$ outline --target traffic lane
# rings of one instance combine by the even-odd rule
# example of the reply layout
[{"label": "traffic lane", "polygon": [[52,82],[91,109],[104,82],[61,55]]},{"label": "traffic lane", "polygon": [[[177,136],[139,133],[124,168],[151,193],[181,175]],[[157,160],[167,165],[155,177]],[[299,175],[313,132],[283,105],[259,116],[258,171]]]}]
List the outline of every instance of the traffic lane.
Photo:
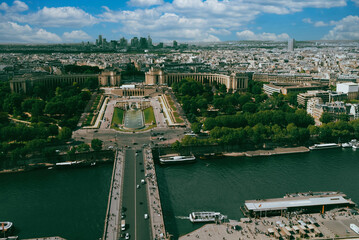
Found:
[{"label": "traffic lane", "polygon": [[146,181],[144,171],[143,151],[140,151],[136,157],[137,165],[137,184],[141,187],[136,190],[138,190],[137,199],[138,204],[137,211],[137,239],[150,239],[150,231],[149,218],[145,220],[144,215],[148,213],[148,203],[147,198],[146,185],[140,182],[142,180]]},{"label": "traffic lane", "polygon": [[126,150],[125,155],[125,167],[123,193],[123,197],[122,206],[127,210],[123,213],[127,216],[125,217],[126,225],[126,230],[120,233],[127,233],[127,231],[134,240],[135,234],[135,220],[136,216],[135,212],[136,202],[135,204],[136,184],[134,171],[135,167],[135,156],[134,150]]}]

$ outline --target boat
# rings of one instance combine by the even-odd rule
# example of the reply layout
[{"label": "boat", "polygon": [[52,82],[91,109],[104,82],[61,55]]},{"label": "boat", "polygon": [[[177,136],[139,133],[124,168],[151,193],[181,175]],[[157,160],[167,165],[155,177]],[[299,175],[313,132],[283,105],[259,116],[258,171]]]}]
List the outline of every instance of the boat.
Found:
[{"label": "boat", "polygon": [[77,167],[84,166],[84,162],[82,161],[71,161],[73,162],[68,161],[66,162],[60,162],[55,164],[56,168],[62,168]]},{"label": "boat", "polygon": [[338,148],[342,145],[334,143],[326,143],[324,144],[316,144],[312,146],[309,147],[310,150],[320,150],[325,149]]},{"label": "boat", "polygon": [[356,146],[358,143],[356,139],[352,139],[351,141],[347,143],[343,143],[342,146],[342,148],[350,148]]},{"label": "boat", "polygon": [[356,144],[351,147],[355,150],[359,148],[359,144]]},{"label": "boat", "polygon": [[353,146],[349,143],[343,143],[342,146],[342,148],[350,148]]},{"label": "boat", "polygon": [[10,231],[13,226],[13,223],[11,222],[6,221],[8,222],[0,222],[0,232],[3,232]]},{"label": "boat", "polygon": [[225,216],[218,212],[192,212],[191,214],[190,212],[189,218],[192,223],[209,222],[214,222],[221,221],[226,218]]},{"label": "boat", "polygon": [[176,156],[166,157],[162,157],[159,159],[161,164],[166,164],[177,163],[192,162],[193,162],[197,159],[192,155],[188,156]]}]

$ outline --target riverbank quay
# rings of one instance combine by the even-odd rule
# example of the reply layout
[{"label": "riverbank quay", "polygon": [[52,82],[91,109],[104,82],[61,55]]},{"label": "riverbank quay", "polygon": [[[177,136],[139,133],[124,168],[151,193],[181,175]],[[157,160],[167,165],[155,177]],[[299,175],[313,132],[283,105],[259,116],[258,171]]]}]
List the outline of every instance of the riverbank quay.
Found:
[{"label": "riverbank quay", "polygon": [[108,200],[108,204],[106,214],[104,230],[103,238],[101,239],[105,240],[109,239],[110,240],[119,238],[120,229],[121,207],[121,203],[122,195],[121,197],[122,189],[123,173],[124,169],[123,166],[123,162],[124,156],[122,151],[117,151],[115,155],[115,159],[113,169],[109,194]]},{"label": "riverbank quay", "polygon": [[244,149],[233,146],[226,146],[228,147],[222,146],[215,145],[211,146],[199,146],[183,147],[180,149],[175,149],[171,147],[163,147],[159,146],[154,149],[154,155],[157,157],[167,155],[165,156],[182,155],[190,155],[194,154],[197,157],[202,157],[206,158],[206,155],[212,154],[216,157],[211,157],[214,158],[218,158],[218,156],[233,157],[253,157],[270,156],[290,154],[297,154],[310,152],[309,148],[304,146],[292,147],[279,147],[272,149],[263,149],[244,151],[240,151]]},{"label": "riverbank quay", "polygon": [[351,223],[359,226],[359,216],[352,213],[351,209],[343,208],[341,209],[335,209],[322,214],[306,214],[294,215],[287,217],[278,216],[274,217],[264,217],[256,219],[252,218],[244,218],[239,221],[233,220],[220,224],[207,224],[200,228],[179,238],[181,240],[187,240],[210,239],[217,240],[260,239],[264,240],[285,239],[340,239],[358,239],[358,234],[349,228]]},{"label": "riverbank quay", "polygon": [[38,238],[24,239],[22,240],[65,240],[67,239],[60,237],[56,236],[54,237],[50,237]]},{"label": "riverbank quay", "polygon": [[269,156],[281,155],[286,154],[294,154],[310,152],[310,151],[307,147],[301,146],[300,147],[286,148],[279,148],[279,147],[272,150],[257,150],[253,151],[239,152],[223,153],[223,156],[233,157],[237,157],[241,156],[250,157]]},{"label": "riverbank quay", "polygon": [[165,239],[169,239],[166,232],[160,198],[159,194],[159,190],[157,182],[156,172],[151,148],[145,148],[144,153],[145,174],[146,178],[147,196],[149,205],[150,213],[151,227],[152,239],[156,240]]},{"label": "riverbank quay", "polygon": [[[77,161],[82,163],[77,167],[84,167],[91,166],[91,163],[101,164],[102,163],[112,162],[114,158],[114,152],[111,150],[105,150],[97,152],[77,153],[70,156],[68,154],[64,154],[58,155],[54,157],[48,158],[32,158],[21,160],[21,164],[17,166],[10,168],[6,168],[0,169],[0,174],[5,173],[13,173],[22,172],[40,169],[56,168],[56,163]],[[71,167],[73,166],[68,166]]]}]

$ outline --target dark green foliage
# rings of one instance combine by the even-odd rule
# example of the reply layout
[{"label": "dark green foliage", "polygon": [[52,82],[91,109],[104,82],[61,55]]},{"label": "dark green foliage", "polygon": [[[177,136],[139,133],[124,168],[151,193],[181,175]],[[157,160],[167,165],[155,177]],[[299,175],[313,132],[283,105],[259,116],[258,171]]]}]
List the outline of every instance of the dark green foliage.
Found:
[{"label": "dark green foliage", "polygon": [[78,74],[96,74],[101,72],[101,71],[96,65],[95,67],[91,66],[85,66],[71,65],[67,65],[63,67],[65,68],[64,69],[65,73]]},{"label": "dark green foliage", "polygon": [[71,129],[67,127],[63,127],[59,132],[59,139],[63,140],[67,140],[71,138],[72,134],[72,133]]},{"label": "dark green foliage", "polygon": [[201,130],[201,126],[202,124],[198,122],[195,122],[191,124],[191,129],[195,134],[199,134]]},{"label": "dark green foliage", "polygon": [[99,139],[92,139],[91,144],[92,149],[95,151],[100,151],[102,148],[102,141]]}]

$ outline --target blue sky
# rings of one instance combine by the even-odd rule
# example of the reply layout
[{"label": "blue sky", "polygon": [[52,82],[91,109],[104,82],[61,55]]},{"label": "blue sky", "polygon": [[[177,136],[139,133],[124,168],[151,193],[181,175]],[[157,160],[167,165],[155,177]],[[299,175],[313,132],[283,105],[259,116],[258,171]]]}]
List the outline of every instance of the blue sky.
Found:
[{"label": "blue sky", "polygon": [[60,43],[88,41],[94,42],[100,33],[109,40],[118,40],[122,37],[130,38],[151,35],[154,42],[169,42],[175,40],[182,42],[208,42],[234,40],[262,40],[285,41],[289,38],[294,38],[298,40],[359,40],[359,0],[121,0],[105,0],[101,1],[81,0],[56,0],[0,1],[0,43]]}]

